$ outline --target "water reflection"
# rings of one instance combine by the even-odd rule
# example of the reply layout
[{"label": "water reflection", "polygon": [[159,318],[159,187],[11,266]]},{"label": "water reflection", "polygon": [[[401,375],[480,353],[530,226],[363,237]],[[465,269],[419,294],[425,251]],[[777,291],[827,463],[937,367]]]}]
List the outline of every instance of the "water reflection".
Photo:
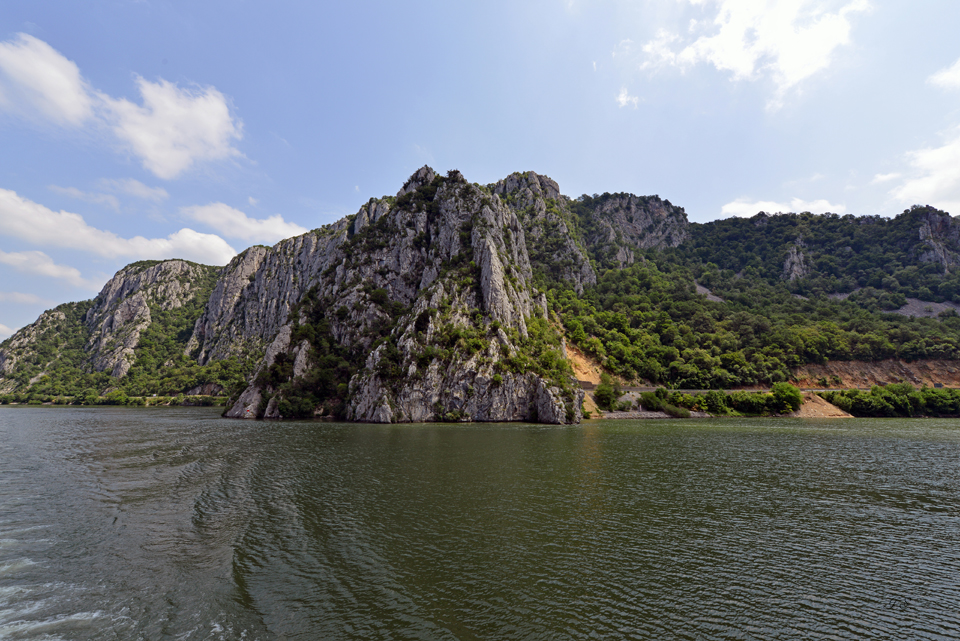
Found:
[{"label": "water reflection", "polygon": [[199,410],[61,409],[0,411],[0,637],[16,639],[324,639],[806,638],[955,638],[960,635],[960,464],[960,424],[952,421],[848,421],[843,423],[771,421],[590,423],[574,428],[509,425],[389,426],[225,421]]}]

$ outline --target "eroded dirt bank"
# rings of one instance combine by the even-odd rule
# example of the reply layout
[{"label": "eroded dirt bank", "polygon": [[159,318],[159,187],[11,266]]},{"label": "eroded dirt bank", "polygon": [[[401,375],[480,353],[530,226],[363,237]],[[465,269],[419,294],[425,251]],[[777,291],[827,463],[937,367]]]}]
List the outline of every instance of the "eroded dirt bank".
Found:
[{"label": "eroded dirt bank", "polygon": [[803,403],[799,410],[788,415],[789,417],[804,418],[852,418],[852,415],[833,405],[812,392],[803,392]]},{"label": "eroded dirt bank", "polygon": [[849,361],[833,361],[823,365],[807,365],[796,369],[794,373],[796,380],[794,384],[801,388],[868,388],[874,385],[906,382],[916,386],[941,384],[946,387],[960,387],[960,361],[933,360],[908,362],[894,359],[873,362]]}]

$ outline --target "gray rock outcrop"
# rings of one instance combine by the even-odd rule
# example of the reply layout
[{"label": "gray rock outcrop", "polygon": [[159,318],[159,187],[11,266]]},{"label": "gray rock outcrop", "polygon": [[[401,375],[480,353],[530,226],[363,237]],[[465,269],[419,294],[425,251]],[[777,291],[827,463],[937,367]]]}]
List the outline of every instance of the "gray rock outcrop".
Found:
[{"label": "gray rock outcrop", "polygon": [[[34,358],[43,351],[42,346],[47,343],[59,346],[58,336],[68,321],[65,311],[75,309],[78,303],[70,303],[45,312],[33,323],[21,329],[5,342],[0,350],[0,393],[7,393],[16,389],[17,383],[13,377],[17,374],[18,364],[25,360]],[[41,371],[47,367],[50,361],[48,357],[41,362]]]},{"label": "gray rock outcrop", "polygon": [[960,224],[948,214],[928,207],[923,209],[920,219],[919,236],[921,247],[918,258],[919,262],[937,263],[942,266],[945,274],[950,273],[952,269],[960,266],[960,254],[957,250],[960,245]]},{"label": "gray rock outcrop", "polygon": [[[357,421],[380,422],[443,420],[503,421],[536,419],[542,422],[563,423],[579,421],[583,393],[569,380],[553,380],[529,371],[501,371],[503,359],[517,354],[518,346],[529,340],[530,319],[546,318],[546,300],[534,287],[524,230],[513,209],[505,204],[496,193],[466,182],[456,171],[442,179],[426,167],[413,174],[395,198],[368,202],[357,214],[328,232],[324,246],[306,249],[301,237],[282,242],[267,252],[259,267],[241,270],[242,257],[226,268],[248,276],[236,278],[233,296],[218,295],[218,287],[194,333],[203,355],[218,353],[207,347],[208,336],[217,333],[216,319],[258,318],[257,299],[242,295],[244,288],[268,288],[281,302],[266,315],[283,326],[274,330],[265,320],[224,341],[222,328],[219,345],[232,345],[253,336],[264,345],[271,341],[252,383],[226,414],[233,417],[282,416],[284,386],[276,387],[271,368],[281,353],[292,368],[283,372],[288,388],[311,375],[311,351],[303,341],[290,338],[316,318],[338,344],[364,357],[350,383],[346,418]],[[297,269],[287,275],[276,256],[285,256]],[[268,276],[262,265],[272,259],[277,266]]]},{"label": "gray rock outcrop", "polygon": [[103,288],[82,320],[91,334],[86,348],[94,371],[108,371],[114,377],[124,377],[135,361],[135,350],[139,343],[141,334],[152,322],[150,307],[164,311],[178,309],[200,294],[207,295],[198,284],[211,274],[212,268],[178,260],[150,263],[135,263],[119,271]]},{"label": "gray rock outcrop", "polygon": [[802,241],[799,240],[788,248],[783,267],[782,279],[792,281],[805,277],[810,274],[810,270],[805,259],[802,249]]},{"label": "gray rock outcrop", "polygon": [[587,244],[598,258],[608,266],[621,268],[634,262],[634,249],[644,249],[676,247],[689,237],[689,224],[684,210],[656,196],[641,197],[630,194],[614,194],[594,199],[592,210],[593,231],[587,238]]},{"label": "gray rock outcrop", "polygon": [[578,293],[582,293],[585,286],[596,284],[596,274],[578,229],[577,216],[571,211],[569,199],[561,195],[557,183],[548,177],[531,172],[513,174],[489,187],[513,211],[524,228],[527,252],[533,265],[546,275],[571,284]]}]

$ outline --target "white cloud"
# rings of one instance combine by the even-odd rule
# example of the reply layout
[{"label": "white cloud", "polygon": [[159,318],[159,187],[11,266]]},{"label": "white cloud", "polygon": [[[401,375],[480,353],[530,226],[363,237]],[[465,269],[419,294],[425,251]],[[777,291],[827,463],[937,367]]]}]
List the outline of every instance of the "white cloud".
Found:
[{"label": "white cloud", "polygon": [[30,35],[21,33],[13,40],[0,43],[0,108],[13,112],[20,116],[32,119],[42,116],[58,125],[80,125],[92,117],[94,110],[94,99],[76,64],[63,56],[46,43]]},{"label": "white cloud", "polygon": [[11,328],[1,323],[0,324],[0,339],[5,339],[14,334],[18,330],[14,328]]},{"label": "white cloud", "polygon": [[20,304],[50,304],[51,302],[34,294],[15,292],[0,292],[0,302],[4,302]]},{"label": "white cloud", "polygon": [[629,95],[628,89],[624,86],[622,87],[620,92],[616,99],[618,106],[622,108],[628,105],[632,105],[636,109],[639,102],[639,97]]},{"label": "white cloud", "polygon": [[50,184],[49,189],[57,193],[86,202],[105,205],[119,212],[120,205],[119,201],[115,196],[108,194],[84,192],[74,187],[62,187]]},{"label": "white cloud", "polygon": [[56,264],[51,257],[39,251],[13,252],[9,253],[0,251],[0,264],[5,264],[12,267],[22,273],[33,274],[62,280],[74,286],[90,290],[98,289],[98,285],[83,278],[79,270],[69,266]]},{"label": "white cloud", "polygon": [[141,98],[141,105],[122,98],[114,98],[91,88],[81,75],[77,65],[44,42],[26,34],[19,34],[15,40],[0,42],[0,109],[32,120],[45,120],[58,125],[79,127],[91,123],[101,132],[112,131],[125,147],[141,160],[145,168],[163,180],[175,178],[199,162],[224,159],[242,155],[233,145],[242,137],[242,123],[231,115],[226,97],[214,87],[183,88],[164,79],[154,83],[137,76],[136,82]]},{"label": "white cloud", "polygon": [[904,204],[928,204],[953,213],[960,213],[960,127],[952,131],[945,144],[939,147],[916,150],[907,154],[910,165],[916,170],[914,177],[908,179],[889,193]]},{"label": "white cloud", "polygon": [[745,198],[741,198],[722,206],[721,216],[751,217],[762,211],[769,214],[782,213],[795,213],[802,212],[823,213],[827,212],[841,214],[846,211],[846,206],[833,204],[824,199],[810,201],[794,198],[788,204],[771,201],[751,201]]},{"label": "white cloud", "polygon": [[255,198],[251,196],[249,198],[248,196],[248,201],[251,206],[257,206],[259,202],[258,199]]},{"label": "white cloud", "polygon": [[891,181],[900,178],[902,174],[895,172],[884,174],[876,174],[872,180],[870,184],[879,184]]},{"label": "white cloud", "polygon": [[960,58],[952,66],[941,70],[930,76],[927,81],[944,89],[960,89]]},{"label": "white cloud", "polygon": [[163,179],[174,179],[198,161],[223,159],[241,155],[232,145],[234,141],[241,138],[242,125],[231,116],[225,96],[213,87],[183,89],[163,79],[156,83],[136,78],[144,105],[137,105],[125,99],[115,99],[103,96],[114,131],[119,138],[126,142],[148,170]]},{"label": "white cloud", "polygon": [[99,182],[103,189],[116,193],[120,193],[132,196],[138,198],[158,203],[166,200],[169,196],[168,192],[164,189],[159,187],[150,187],[137,180],[128,178],[126,179],[104,179]]},{"label": "white cloud", "polygon": [[701,35],[678,51],[674,46],[685,39],[676,34],[661,30],[656,38],[642,46],[648,58],[642,67],[675,66],[684,69],[701,62],[711,64],[718,70],[731,73],[734,80],[749,80],[769,75],[777,85],[776,94],[768,106],[777,108],[788,90],[829,66],[835,49],[850,42],[850,15],[871,8],[867,0],[822,1],[814,0],[689,0],[693,5],[716,5],[717,13],[712,21],[691,22],[691,30],[696,33],[708,28],[710,33]]},{"label": "white cloud", "polygon": [[192,219],[205,224],[226,236],[252,242],[274,243],[282,239],[306,233],[308,230],[294,223],[286,222],[279,214],[263,219],[251,219],[243,212],[222,203],[213,203],[206,205],[181,208],[181,213]]},{"label": "white cloud", "polygon": [[187,227],[165,238],[148,239],[141,236],[125,239],[111,232],[97,229],[88,225],[80,215],[64,211],[55,212],[39,204],[22,197],[10,190],[0,189],[0,234],[6,234],[42,246],[52,246],[76,249],[93,253],[106,258],[160,259],[181,258],[209,264],[220,265],[226,264],[237,252],[218,235],[199,233]]}]

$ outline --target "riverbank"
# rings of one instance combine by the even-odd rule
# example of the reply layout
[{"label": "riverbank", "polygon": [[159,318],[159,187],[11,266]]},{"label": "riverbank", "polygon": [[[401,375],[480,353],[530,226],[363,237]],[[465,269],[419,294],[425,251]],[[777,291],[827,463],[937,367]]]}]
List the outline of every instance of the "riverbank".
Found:
[{"label": "riverbank", "polygon": [[741,390],[729,392],[714,390],[693,394],[676,391],[639,392],[629,391],[622,393],[608,406],[614,408],[608,411],[598,410],[596,401],[588,390],[585,397],[585,409],[590,400],[589,417],[601,419],[655,419],[676,418],[681,414],[689,414],[689,418],[704,418],[726,416],[762,416],[800,418],[852,418],[851,414],[832,404],[813,391],[802,391],[789,384],[777,383],[771,392],[748,392]]}]

